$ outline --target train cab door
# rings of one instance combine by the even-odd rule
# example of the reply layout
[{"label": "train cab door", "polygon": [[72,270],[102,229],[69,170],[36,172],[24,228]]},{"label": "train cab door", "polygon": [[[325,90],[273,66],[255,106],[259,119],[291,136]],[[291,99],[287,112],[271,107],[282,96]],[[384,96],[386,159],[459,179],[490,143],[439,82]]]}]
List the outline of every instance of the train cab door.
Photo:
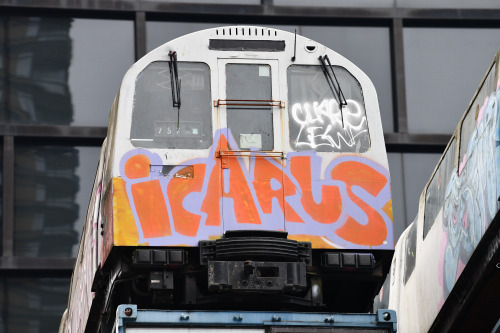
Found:
[{"label": "train cab door", "polygon": [[221,161],[222,175],[221,184],[222,202],[221,206],[224,231],[233,230],[284,230],[284,218],[283,163],[284,155],[282,134],[284,105],[283,98],[279,83],[278,60],[218,59],[219,97],[214,103],[218,111],[218,118],[221,137],[219,141],[219,157]]}]

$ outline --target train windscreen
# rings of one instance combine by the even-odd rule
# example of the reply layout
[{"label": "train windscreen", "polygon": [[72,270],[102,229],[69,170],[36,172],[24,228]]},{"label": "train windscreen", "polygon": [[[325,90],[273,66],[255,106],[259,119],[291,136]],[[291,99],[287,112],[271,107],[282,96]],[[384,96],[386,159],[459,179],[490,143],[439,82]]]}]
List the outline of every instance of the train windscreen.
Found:
[{"label": "train windscreen", "polygon": [[370,147],[370,140],[362,90],[360,84],[355,77],[344,68],[337,66],[332,66],[335,77],[345,99],[346,105],[342,105],[339,100],[335,97],[334,90],[328,82],[322,66],[302,65],[293,65],[288,68],[287,74],[288,80],[289,122],[290,144],[295,151],[314,150],[320,152],[351,152],[362,153],[367,151]]},{"label": "train windscreen", "polygon": [[[171,69],[167,61],[158,61],[150,64],[139,74],[136,83],[130,138],[134,146],[148,148],[201,149],[207,149],[212,144],[212,117],[210,99],[211,94],[210,87],[210,70],[208,65],[203,63],[178,62],[178,78],[171,74]],[[174,106],[172,87],[176,78],[180,87],[180,107]]]}]

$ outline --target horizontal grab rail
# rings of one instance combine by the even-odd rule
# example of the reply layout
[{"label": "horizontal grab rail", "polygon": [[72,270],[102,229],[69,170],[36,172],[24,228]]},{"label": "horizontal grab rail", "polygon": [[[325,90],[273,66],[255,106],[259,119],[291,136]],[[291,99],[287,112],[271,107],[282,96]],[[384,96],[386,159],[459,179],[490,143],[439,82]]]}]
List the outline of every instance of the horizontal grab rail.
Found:
[{"label": "horizontal grab rail", "polygon": [[260,157],[279,157],[283,158],[285,155],[285,153],[280,151],[258,151],[236,150],[219,150],[217,153],[217,157],[233,156],[237,157],[239,156]]},{"label": "horizontal grab rail", "polygon": [[214,100],[214,107],[218,107],[222,105],[227,106],[277,106],[281,108],[285,108],[285,103],[284,101],[276,100],[249,100],[229,99],[217,99],[219,100]]}]

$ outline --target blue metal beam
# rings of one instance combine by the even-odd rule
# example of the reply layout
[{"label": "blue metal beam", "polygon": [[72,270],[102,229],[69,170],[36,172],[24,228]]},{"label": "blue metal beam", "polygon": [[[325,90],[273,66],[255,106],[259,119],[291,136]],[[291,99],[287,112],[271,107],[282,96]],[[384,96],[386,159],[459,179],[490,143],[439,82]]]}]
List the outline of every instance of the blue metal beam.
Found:
[{"label": "blue metal beam", "polygon": [[131,304],[123,304],[118,307],[116,324],[114,332],[119,333],[124,333],[127,327],[143,327],[152,325],[156,327],[201,327],[205,326],[216,327],[232,327],[236,328],[249,327],[268,327],[272,326],[289,327],[345,328],[380,328],[392,333],[397,331],[396,314],[394,310],[379,310],[374,314],[351,314],[327,313],[281,312],[237,311],[190,311],[168,310],[142,310]]}]

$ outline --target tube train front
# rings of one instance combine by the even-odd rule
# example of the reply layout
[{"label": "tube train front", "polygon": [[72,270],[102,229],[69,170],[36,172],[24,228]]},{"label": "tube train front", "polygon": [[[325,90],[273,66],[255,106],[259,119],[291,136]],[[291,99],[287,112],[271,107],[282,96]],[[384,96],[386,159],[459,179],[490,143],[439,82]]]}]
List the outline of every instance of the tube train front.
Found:
[{"label": "tube train front", "polygon": [[367,311],[386,274],[394,247],[389,172],[375,88],[367,76],[349,61],[321,44],[295,34],[268,28],[238,26],[205,30],[181,37],[159,47],[141,59],[127,72],[111,111],[108,135],[103,148],[72,286],[69,306],[86,304],[82,327],[102,326],[100,316],[111,313],[114,305],[124,301],[147,307],[181,308],[326,309],[341,311]]}]

